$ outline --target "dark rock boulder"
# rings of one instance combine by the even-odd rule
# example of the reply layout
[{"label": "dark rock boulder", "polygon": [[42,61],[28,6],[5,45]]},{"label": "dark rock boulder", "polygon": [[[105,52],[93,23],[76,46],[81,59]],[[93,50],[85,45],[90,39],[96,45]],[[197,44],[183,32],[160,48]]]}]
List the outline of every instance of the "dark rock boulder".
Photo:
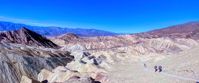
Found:
[{"label": "dark rock boulder", "polygon": [[77,77],[72,77],[72,78],[64,82],[65,83],[100,83],[102,82],[97,81],[94,79],[90,77],[79,77],[75,76]]}]

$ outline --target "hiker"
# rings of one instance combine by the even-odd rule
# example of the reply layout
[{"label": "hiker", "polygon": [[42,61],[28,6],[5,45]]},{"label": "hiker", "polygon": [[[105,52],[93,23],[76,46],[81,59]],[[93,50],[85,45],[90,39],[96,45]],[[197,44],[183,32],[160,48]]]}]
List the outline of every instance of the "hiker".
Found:
[{"label": "hiker", "polygon": [[147,68],[147,66],[144,62],[144,67]]},{"label": "hiker", "polygon": [[158,68],[159,72],[162,72],[162,66],[159,66]]},{"label": "hiker", "polygon": [[155,72],[159,71],[158,70],[158,66],[154,66]]},{"label": "hiker", "polygon": [[48,80],[44,80],[40,83],[48,83]]}]

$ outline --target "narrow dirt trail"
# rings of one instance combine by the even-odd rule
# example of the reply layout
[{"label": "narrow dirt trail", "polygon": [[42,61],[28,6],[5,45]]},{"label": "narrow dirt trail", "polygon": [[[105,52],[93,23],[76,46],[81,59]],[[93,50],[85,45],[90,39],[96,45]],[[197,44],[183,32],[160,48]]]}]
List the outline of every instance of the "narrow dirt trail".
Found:
[{"label": "narrow dirt trail", "polygon": [[[158,72],[159,74],[164,75],[166,76],[175,78],[183,80],[193,81],[195,83],[198,81],[199,83],[199,80],[191,78],[184,77],[172,74],[171,74],[164,72]],[[150,72],[155,72],[151,70],[150,70],[146,67],[144,67],[144,70]]]},{"label": "narrow dirt trail", "polygon": [[162,72],[161,73],[155,72],[154,73],[153,69],[148,69],[148,68],[143,65],[145,64],[139,63],[117,63],[112,65],[112,70],[110,71],[109,72],[110,83],[196,83],[197,80],[195,79],[188,78],[179,76],[166,73]]},{"label": "narrow dirt trail", "polygon": [[184,77],[176,75],[165,73],[164,72],[160,73],[160,74],[171,77],[179,79],[192,81],[195,83],[198,81],[199,83],[199,80],[191,78]]}]

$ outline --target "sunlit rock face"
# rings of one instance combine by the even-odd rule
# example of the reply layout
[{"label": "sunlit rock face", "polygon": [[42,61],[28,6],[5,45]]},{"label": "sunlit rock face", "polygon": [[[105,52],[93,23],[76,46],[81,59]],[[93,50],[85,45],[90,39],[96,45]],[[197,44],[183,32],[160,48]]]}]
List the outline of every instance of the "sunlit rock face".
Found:
[{"label": "sunlit rock face", "polygon": [[[129,58],[136,58],[136,56],[142,56],[140,55],[149,56],[154,56],[160,54],[161,54],[165,55],[178,53],[191,48],[198,45],[198,40],[190,38],[180,38],[182,37],[177,38],[163,37],[152,38],[143,37],[139,35],[135,34],[131,35],[126,35],[114,36],[98,37],[78,38],[73,40],[73,39],[69,41],[65,41],[68,43],[61,43],[63,44],[58,43],[56,44],[63,46],[61,49],[63,50],[74,51],[75,54],[72,55],[76,56],[82,53],[82,51],[78,51],[78,50],[82,50],[86,51],[90,53],[94,56],[96,57],[101,56],[101,55],[106,57],[108,63],[109,62],[120,61],[120,59],[125,60],[129,60]],[[52,39],[52,41],[58,41],[65,42],[64,41],[63,39]]]},{"label": "sunlit rock face", "polygon": [[27,77],[28,76],[22,76],[21,79],[20,83],[42,83],[38,81]]},{"label": "sunlit rock face", "polygon": [[[105,51],[109,50],[122,49],[132,51],[133,54],[131,55],[141,55],[153,53],[177,53],[184,50],[188,49],[198,44],[198,41],[194,39],[190,38],[180,38],[182,37],[176,38],[165,37],[149,38],[144,37],[134,34],[136,35],[126,35],[114,36],[96,37],[81,38],[77,38],[65,41],[64,39],[52,39],[50,40],[55,41],[66,42],[64,43],[57,43],[57,44],[67,48],[73,48],[78,46],[85,50],[90,51]],[[62,49],[64,49],[63,47]]]},{"label": "sunlit rock face", "polygon": [[58,48],[59,46],[53,43],[53,42],[37,33],[30,30],[24,27],[18,30],[12,31],[3,32],[0,32],[0,42],[8,43],[12,43],[21,44],[33,46],[39,46],[53,48]]},{"label": "sunlit rock face", "polygon": [[[73,83],[70,78],[75,76],[79,76],[82,78],[80,79],[76,79],[80,81],[80,82],[74,80],[73,79],[74,83],[84,83],[84,80],[85,78],[92,77],[94,79],[98,78],[97,82],[98,81],[102,81],[106,78],[99,78],[99,74],[102,73],[103,75],[107,75],[107,71],[105,69],[109,66],[106,62],[106,57],[104,56],[97,56],[99,57],[94,56],[88,52],[87,52],[82,49],[79,48],[83,48],[82,47],[78,45],[68,49],[74,57],[74,60],[69,63],[65,66],[61,66],[57,67],[51,71],[44,69],[38,74],[38,80],[41,81],[46,79],[50,81],[48,82],[60,82],[67,83],[71,82]],[[67,49],[61,49],[62,51]],[[92,82],[90,83],[94,83],[96,82]],[[83,77],[84,79],[82,79]]]},{"label": "sunlit rock face", "polygon": [[[70,39],[69,37],[69,39],[61,37],[61,38],[59,37],[51,38],[52,41],[59,45],[63,46],[67,45],[68,46],[72,46],[78,44],[79,44],[84,47],[86,48],[84,49],[91,49],[95,50],[96,49],[100,49],[113,48],[127,45],[131,45],[137,42],[135,39],[138,38],[132,35],[122,35],[120,36],[107,36],[91,37],[84,37],[72,38]],[[63,43],[60,43],[61,41]],[[59,40],[60,42],[58,42]]]},{"label": "sunlit rock face", "polygon": [[71,62],[74,58],[75,57],[71,56],[69,52],[63,52],[56,49],[46,48],[42,48],[32,47],[24,45],[12,44],[0,44],[0,66],[0,83],[19,83],[21,79],[22,76],[26,76],[34,80],[37,80],[37,77],[39,73],[42,69],[46,69],[51,70],[57,67],[58,66],[63,66],[67,65],[67,63]]}]

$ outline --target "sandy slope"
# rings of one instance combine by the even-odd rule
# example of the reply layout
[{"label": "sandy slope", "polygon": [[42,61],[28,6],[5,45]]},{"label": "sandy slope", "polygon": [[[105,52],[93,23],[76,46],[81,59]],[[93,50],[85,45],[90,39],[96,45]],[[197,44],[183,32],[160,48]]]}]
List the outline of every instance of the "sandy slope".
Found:
[{"label": "sandy slope", "polygon": [[148,69],[144,68],[144,65],[140,63],[126,63],[124,64],[118,63],[114,65],[112,65],[112,71],[108,71],[110,72],[109,75],[110,79],[109,82],[112,83],[196,83],[193,81],[185,80],[177,78],[172,76],[166,75],[163,73],[153,72],[153,69]]},{"label": "sandy slope", "polygon": [[171,73],[185,77],[196,79],[198,79],[199,81],[199,46],[198,46],[194,48],[183,52],[179,54],[175,55],[169,57],[164,60],[157,62],[159,64],[163,64],[161,65],[165,66],[165,72]]},{"label": "sandy slope", "polygon": [[[199,46],[198,46],[189,50],[182,52],[178,54],[173,55],[169,55],[164,58],[157,61],[154,58],[145,62],[127,62],[121,63],[121,62],[113,64],[111,67],[112,68],[109,72],[110,83],[196,83],[197,80],[199,80],[199,68],[198,70],[199,64]],[[160,73],[154,72],[153,67],[156,65],[162,65],[164,70],[162,71],[164,72]],[[147,67],[145,69],[144,64],[145,63],[147,64]],[[156,57],[156,59],[158,58],[160,57]]]}]

